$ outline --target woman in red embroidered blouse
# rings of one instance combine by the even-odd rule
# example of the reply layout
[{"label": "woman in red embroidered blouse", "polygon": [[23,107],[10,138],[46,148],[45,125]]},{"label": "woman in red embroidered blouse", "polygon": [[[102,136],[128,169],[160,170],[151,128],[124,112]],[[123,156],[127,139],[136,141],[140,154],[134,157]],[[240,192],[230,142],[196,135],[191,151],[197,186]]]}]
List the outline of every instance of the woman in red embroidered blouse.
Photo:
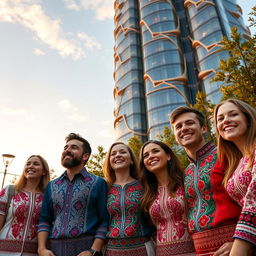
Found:
[{"label": "woman in red embroidered blouse", "polygon": [[137,161],[131,149],[126,144],[119,142],[112,144],[108,152],[104,164],[104,172],[105,178],[109,185],[109,189],[107,202],[107,206],[110,217],[109,230],[107,234],[107,240],[104,255],[109,256],[147,256],[152,246],[150,239],[152,229],[144,217],[140,209],[140,200],[143,193],[143,189],[141,184],[138,180],[139,176]]},{"label": "woman in red embroidered blouse", "polygon": [[157,230],[157,240],[156,254],[157,256],[184,255],[195,255],[195,252],[192,240],[188,232],[188,223],[185,202],[185,193],[183,183],[183,176],[184,174],[180,167],[178,159],[169,147],[165,144],[159,141],[148,141],[143,146],[141,150],[140,161],[140,167],[143,175],[142,180],[145,192],[142,198],[142,206],[146,214],[149,214]]},{"label": "woman in red embroidered blouse", "polygon": [[218,152],[220,160],[223,161],[227,160],[227,169],[224,178],[224,184],[231,198],[232,198],[243,208],[233,237],[234,241],[230,254],[230,256],[237,255],[244,255],[242,256],[252,255],[253,246],[256,246],[256,149],[256,110],[246,103],[238,100],[230,99],[217,104],[214,113],[218,143]]},{"label": "woman in red embroidered blouse", "polygon": [[10,206],[7,213],[8,194],[10,190],[10,185],[0,191],[0,256],[8,255],[16,256],[20,255],[25,256],[30,256],[37,255],[37,224],[43,197],[44,190],[50,179],[49,167],[46,161],[40,155],[34,155],[29,157],[26,163],[21,176],[14,186],[15,190],[15,193],[10,203]]}]

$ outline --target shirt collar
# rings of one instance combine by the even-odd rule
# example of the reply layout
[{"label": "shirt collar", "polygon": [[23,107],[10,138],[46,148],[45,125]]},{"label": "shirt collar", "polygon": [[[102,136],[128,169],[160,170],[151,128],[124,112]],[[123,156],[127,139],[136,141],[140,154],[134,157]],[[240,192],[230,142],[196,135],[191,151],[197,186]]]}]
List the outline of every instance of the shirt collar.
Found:
[{"label": "shirt collar", "polygon": [[[211,150],[215,148],[215,147],[214,143],[211,141],[210,141],[207,143],[201,148],[196,152],[196,161],[200,160],[206,156],[210,151],[213,151]],[[190,161],[191,162],[195,162],[192,158],[188,156],[188,157]]]},{"label": "shirt collar", "polygon": [[[85,167],[83,167],[83,168],[80,172],[75,175],[76,176],[83,176],[85,178],[89,175]],[[61,175],[59,179],[62,180],[66,178],[68,178],[67,172],[66,169],[62,175]]]}]

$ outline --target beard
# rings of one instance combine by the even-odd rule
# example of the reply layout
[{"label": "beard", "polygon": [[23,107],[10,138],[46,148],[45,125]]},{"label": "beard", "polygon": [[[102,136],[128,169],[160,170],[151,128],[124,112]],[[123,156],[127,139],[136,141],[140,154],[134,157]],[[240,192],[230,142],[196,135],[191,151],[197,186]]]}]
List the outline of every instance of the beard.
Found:
[{"label": "beard", "polygon": [[82,160],[83,154],[79,157],[74,157],[72,154],[72,156],[69,154],[67,154],[73,158],[65,160],[62,161],[62,165],[67,168],[72,168],[78,166],[82,163]]}]

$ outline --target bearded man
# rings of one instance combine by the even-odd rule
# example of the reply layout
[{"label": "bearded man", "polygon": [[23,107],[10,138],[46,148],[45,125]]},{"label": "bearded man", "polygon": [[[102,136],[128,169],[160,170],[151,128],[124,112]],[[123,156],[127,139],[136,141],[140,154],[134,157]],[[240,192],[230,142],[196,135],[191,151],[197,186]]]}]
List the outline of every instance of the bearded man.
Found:
[{"label": "bearded man", "polygon": [[[101,255],[101,251],[107,231],[109,217],[106,206],[107,190],[107,184],[103,179],[88,172],[84,166],[90,157],[91,151],[91,147],[87,140],[74,133],[70,133],[66,138],[66,143],[61,158],[61,163],[67,169],[61,176],[49,183],[46,189],[40,214],[38,232],[38,252],[39,256],[84,256]],[[49,239],[49,248],[47,246]]]}]

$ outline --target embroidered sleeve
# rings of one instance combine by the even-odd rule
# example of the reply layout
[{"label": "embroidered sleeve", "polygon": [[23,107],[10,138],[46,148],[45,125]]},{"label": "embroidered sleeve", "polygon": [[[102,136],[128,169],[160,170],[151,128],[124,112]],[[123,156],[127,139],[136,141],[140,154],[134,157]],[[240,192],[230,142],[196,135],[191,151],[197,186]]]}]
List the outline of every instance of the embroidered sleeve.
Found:
[{"label": "embroidered sleeve", "polygon": [[8,198],[8,190],[9,186],[8,186],[4,188],[0,191],[0,215],[6,215],[6,210]]},{"label": "embroidered sleeve", "polygon": [[251,175],[251,179],[245,196],[243,201],[244,201],[243,207],[242,210],[236,229],[234,236],[234,238],[237,238],[242,239],[256,245],[256,152],[255,152],[253,165],[251,169],[245,170],[245,174],[247,175]]},{"label": "embroidered sleeve", "polygon": [[108,190],[106,182],[103,180],[102,180],[99,186],[98,193],[98,197],[99,199],[97,204],[97,208],[99,219],[99,224],[95,234],[95,238],[105,239],[109,222],[109,215],[107,209],[107,190]]},{"label": "embroidered sleeve", "polygon": [[38,228],[38,233],[44,231],[50,233],[51,228],[51,224],[53,221],[53,206],[51,198],[51,188],[50,190],[51,181],[47,186],[44,196],[40,213]]}]

